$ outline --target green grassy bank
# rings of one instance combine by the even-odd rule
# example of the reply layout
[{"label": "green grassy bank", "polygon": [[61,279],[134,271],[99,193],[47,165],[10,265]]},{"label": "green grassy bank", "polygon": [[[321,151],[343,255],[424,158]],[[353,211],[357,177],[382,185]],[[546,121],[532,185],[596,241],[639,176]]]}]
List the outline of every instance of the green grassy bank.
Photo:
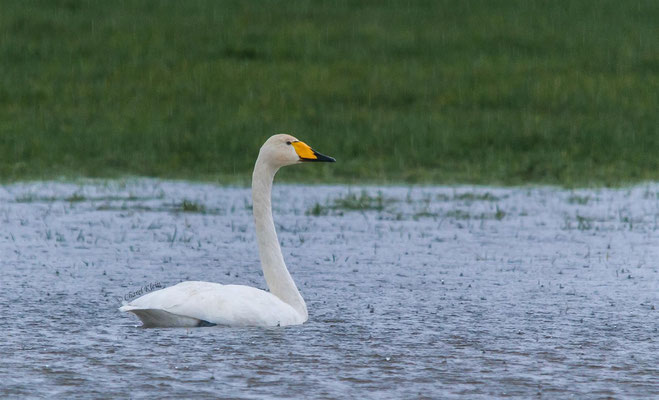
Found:
[{"label": "green grassy bank", "polygon": [[289,132],[340,161],[336,164],[289,169],[282,173],[283,180],[462,183],[554,183],[566,185],[619,184],[659,178],[659,2],[653,1],[289,1],[4,1],[0,5],[0,180],[79,176],[112,177],[128,174],[193,179],[247,179],[260,145],[271,133]]}]

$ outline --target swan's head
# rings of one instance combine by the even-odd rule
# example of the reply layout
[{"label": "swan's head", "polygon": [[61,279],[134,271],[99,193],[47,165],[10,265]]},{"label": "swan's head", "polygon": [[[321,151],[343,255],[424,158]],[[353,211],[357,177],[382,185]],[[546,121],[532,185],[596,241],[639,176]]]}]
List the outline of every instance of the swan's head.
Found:
[{"label": "swan's head", "polygon": [[318,153],[305,143],[290,135],[286,134],[278,134],[269,138],[260,149],[259,158],[263,158],[263,160],[276,167],[280,167],[305,162],[336,162],[334,158]]}]

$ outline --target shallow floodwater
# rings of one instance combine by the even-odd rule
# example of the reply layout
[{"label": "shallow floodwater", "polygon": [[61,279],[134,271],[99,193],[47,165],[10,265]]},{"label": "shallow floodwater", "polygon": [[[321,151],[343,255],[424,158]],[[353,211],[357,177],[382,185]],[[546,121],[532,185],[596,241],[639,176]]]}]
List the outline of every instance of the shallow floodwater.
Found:
[{"label": "shallow floodwater", "polygon": [[631,188],[569,191],[554,188],[274,186],[274,213],[284,256],[308,306],[311,319],[302,326],[269,329],[253,328],[141,329],[135,316],[117,311],[122,302],[150,290],[191,279],[265,287],[255,246],[249,189],[141,179],[125,181],[68,183],[47,182],[0,186],[0,324],[4,333],[0,346],[0,398],[50,397],[65,398],[399,398],[657,398],[659,389],[659,184],[646,184]]}]

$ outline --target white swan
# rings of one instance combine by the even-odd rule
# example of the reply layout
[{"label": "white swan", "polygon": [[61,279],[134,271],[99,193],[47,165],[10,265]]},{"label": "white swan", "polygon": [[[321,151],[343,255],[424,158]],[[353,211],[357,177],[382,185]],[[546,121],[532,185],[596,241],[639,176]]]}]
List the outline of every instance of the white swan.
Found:
[{"label": "white swan", "polygon": [[335,162],[333,158],[317,153],[306,144],[289,135],[279,134],[269,138],[261,148],[253,170],[252,187],[253,211],[260,258],[264,276],[270,292],[242,285],[224,285],[216,283],[193,281],[183,282],[167,288],[149,293],[119,308],[122,312],[131,312],[138,316],[145,327],[192,327],[214,325],[243,326],[279,326],[301,324],[308,319],[307,307],[286,267],[276,233],[271,210],[271,190],[274,177],[280,167],[310,161]]}]

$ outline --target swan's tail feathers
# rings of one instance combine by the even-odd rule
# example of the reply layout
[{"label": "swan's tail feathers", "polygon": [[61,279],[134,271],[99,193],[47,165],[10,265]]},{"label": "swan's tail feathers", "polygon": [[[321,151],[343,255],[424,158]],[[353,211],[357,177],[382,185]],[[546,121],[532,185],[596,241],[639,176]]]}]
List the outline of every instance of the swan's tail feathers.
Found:
[{"label": "swan's tail feathers", "polygon": [[123,312],[131,312],[140,318],[144,328],[165,327],[207,327],[217,325],[206,321],[191,317],[171,313],[167,311],[158,309],[146,309],[128,305],[124,305],[118,309]]}]

